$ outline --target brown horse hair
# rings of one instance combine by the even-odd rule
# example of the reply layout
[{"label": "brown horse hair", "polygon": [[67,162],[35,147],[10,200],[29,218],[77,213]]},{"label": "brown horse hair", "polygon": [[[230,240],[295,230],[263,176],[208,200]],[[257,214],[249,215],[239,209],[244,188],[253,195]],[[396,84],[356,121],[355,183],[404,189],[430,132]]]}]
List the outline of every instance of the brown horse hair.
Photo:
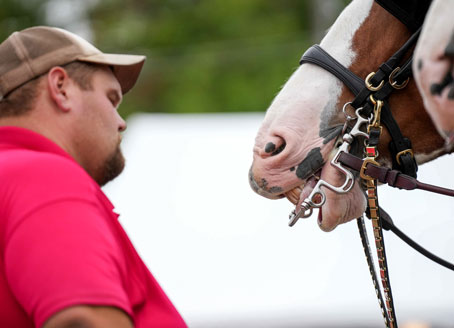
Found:
[{"label": "brown horse hair", "polygon": [[[353,38],[352,47],[356,53],[356,57],[349,69],[364,80],[370,72],[375,70],[405,43],[412,34],[405,25],[375,2],[374,2],[368,17],[356,32]],[[419,163],[425,162],[435,158],[447,152],[443,147],[445,143],[436,130],[429,116],[425,110],[422,99],[414,81],[412,78],[406,88],[394,91],[389,98],[389,102],[392,113],[404,136],[411,140],[414,153],[418,155],[427,155],[425,156],[415,156]],[[391,139],[389,133],[383,128],[379,149],[380,155],[379,159],[384,164],[390,165],[390,156],[388,145]],[[352,100],[354,96],[347,87],[343,86],[342,92],[337,104],[339,113],[344,103]]]}]

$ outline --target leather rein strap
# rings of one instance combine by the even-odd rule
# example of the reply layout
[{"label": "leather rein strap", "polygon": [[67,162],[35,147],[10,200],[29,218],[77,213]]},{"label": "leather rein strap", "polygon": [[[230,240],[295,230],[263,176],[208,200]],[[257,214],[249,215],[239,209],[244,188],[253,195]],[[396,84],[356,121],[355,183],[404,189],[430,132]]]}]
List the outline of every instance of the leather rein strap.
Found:
[{"label": "leather rein strap", "polygon": [[[386,167],[377,166],[372,163],[364,163],[364,160],[348,153],[342,152],[337,160],[350,169],[360,172],[362,171],[364,174],[392,187],[407,190],[413,190],[418,189],[427,191],[452,197],[454,197],[454,190],[433,185],[421,182],[410,176],[406,175],[399,171],[390,169]],[[418,244],[406,235],[399,229],[395,225],[392,219],[384,210],[380,208],[380,213],[383,219],[383,228],[386,230],[390,230],[410,246],[423,255],[435,262],[449,269],[454,271],[454,265],[430,252]]]},{"label": "leather rein strap", "polygon": [[349,168],[359,172],[363,170],[364,174],[378,180],[379,182],[387,184],[392,187],[408,190],[412,190],[419,189],[448,196],[454,197],[454,190],[441,187],[421,182],[416,179],[397,170],[393,170],[387,167],[377,166],[372,163],[366,163],[361,159],[349,153],[342,152],[337,160]]}]

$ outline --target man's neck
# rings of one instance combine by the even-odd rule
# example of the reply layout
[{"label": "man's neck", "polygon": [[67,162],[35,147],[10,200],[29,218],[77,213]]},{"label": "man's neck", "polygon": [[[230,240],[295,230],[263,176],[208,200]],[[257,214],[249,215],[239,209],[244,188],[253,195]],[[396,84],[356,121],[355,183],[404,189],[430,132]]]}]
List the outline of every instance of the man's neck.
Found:
[{"label": "man's neck", "polygon": [[30,130],[39,134],[54,142],[78,162],[80,163],[76,155],[71,146],[70,137],[70,132],[64,124],[57,124],[51,121],[55,118],[53,117],[44,117],[39,113],[32,110],[22,115],[4,117],[0,118],[0,126],[11,126],[23,128]]}]

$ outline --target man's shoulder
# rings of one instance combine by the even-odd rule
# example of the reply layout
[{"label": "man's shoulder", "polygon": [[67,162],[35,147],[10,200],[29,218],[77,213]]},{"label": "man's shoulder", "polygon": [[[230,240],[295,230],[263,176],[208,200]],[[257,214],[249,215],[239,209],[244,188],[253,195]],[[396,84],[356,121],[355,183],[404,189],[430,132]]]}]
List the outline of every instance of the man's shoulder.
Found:
[{"label": "man's shoulder", "polygon": [[34,185],[48,188],[57,187],[65,189],[65,187],[73,188],[76,186],[92,189],[94,185],[94,182],[82,167],[72,159],[56,154],[23,149],[17,149],[4,152],[0,152],[0,179],[5,183],[19,184],[24,187]]},{"label": "man's shoulder", "polygon": [[99,209],[101,189],[82,168],[76,162],[69,158],[55,154],[30,151],[12,151],[6,158],[0,154],[0,200],[0,216],[4,225],[7,220],[10,232],[15,227],[32,213],[37,213],[50,206],[59,211],[71,205],[71,211],[76,212],[80,210],[81,206],[94,206]]}]

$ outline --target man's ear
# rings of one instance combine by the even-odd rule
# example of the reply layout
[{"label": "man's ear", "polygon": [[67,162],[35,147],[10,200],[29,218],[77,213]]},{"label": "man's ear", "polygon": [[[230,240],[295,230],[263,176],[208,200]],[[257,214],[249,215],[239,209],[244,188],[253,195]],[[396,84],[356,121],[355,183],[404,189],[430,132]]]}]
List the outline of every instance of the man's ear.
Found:
[{"label": "man's ear", "polygon": [[66,112],[71,108],[69,95],[72,82],[64,68],[57,66],[51,69],[47,74],[48,90],[51,99],[52,99],[59,109]]}]

